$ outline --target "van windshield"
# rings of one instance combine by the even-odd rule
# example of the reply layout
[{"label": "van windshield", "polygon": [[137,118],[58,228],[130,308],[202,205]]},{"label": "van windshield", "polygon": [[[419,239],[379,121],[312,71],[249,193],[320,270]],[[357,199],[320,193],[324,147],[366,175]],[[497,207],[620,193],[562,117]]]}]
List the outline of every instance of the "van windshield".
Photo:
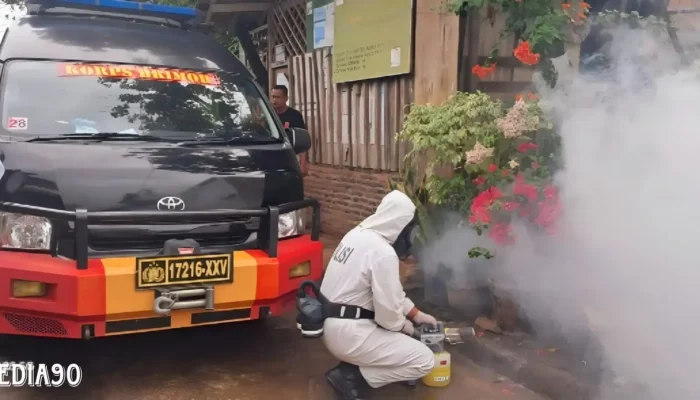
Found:
[{"label": "van windshield", "polygon": [[222,73],[115,64],[88,64],[42,61],[12,61],[7,64],[3,76],[2,111],[3,116],[2,131],[12,136],[32,136],[104,133],[117,133],[159,136],[168,139],[234,139],[238,137],[265,139],[280,139],[280,134],[258,88],[251,80],[238,76]]}]

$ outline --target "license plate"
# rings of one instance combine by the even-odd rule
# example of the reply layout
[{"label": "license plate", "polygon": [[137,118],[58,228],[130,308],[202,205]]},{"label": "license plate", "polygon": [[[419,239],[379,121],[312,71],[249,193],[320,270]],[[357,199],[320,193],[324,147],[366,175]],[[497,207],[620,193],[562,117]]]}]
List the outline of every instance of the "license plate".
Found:
[{"label": "license plate", "polygon": [[136,259],[136,289],[142,289],[165,286],[191,284],[225,283],[233,281],[233,259],[232,254],[216,254],[212,255],[187,255],[139,258]]}]

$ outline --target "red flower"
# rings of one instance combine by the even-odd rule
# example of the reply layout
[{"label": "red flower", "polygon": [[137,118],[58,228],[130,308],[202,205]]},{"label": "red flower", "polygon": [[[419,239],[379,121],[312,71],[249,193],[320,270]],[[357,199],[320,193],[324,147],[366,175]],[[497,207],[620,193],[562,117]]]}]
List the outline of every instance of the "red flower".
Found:
[{"label": "red flower", "polygon": [[517,147],[517,151],[522,152],[526,152],[530,150],[533,150],[538,148],[538,145],[534,143],[528,142],[524,142],[526,143],[522,143]]},{"label": "red flower", "polygon": [[495,164],[490,164],[488,168],[488,171],[491,173],[493,173],[497,171],[498,170],[498,166]]},{"label": "red flower", "polygon": [[534,93],[530,92],[529,92],[524,95],[527,97],[522,97],[524,96],[520,94],[516,94],[515,96],[515,100],[518,101],[525,100],[525,98],[529,101],[535,101],[539,98]]},{"label": "red flower", "polygon": [[481,185],[485,183],[486,182],[486,178],[481,176],[472,180],[473,184],[476,185]]},{"label": "red flower", "polygon": [[539,163],[535,161],[531,163],[531,168],[535,170],[539,168],[540,167]]},{"label": "red flower", "polygon": [[478,224],[488,224],[491,222],[491,218],[490,211],[486,208],[472,208],[472,213],[469,218],[469,222],[473,225]]},{"label": "red flower", "polygon": [[517,210],[520,206],[521,205],[517,202],[504,202],[502,206],[504,210],[509,212]]},{"label": "red flower", "polygon": [[560,216],[562,211],[561,205],[557,199],[547,199],[539,202],[539,212],[537,216],[533,221],[538,225],[544,228],[552,227],[556,223]]},{"label": "red flower", "polygon": [[489,237],[497,243],[503,245],[514,244],[515,240],[512,227],[506,223],[498,223],[489,228]]},{"label": "red flower", "polygon": [[502,192],[497,187],[492,187],[475,196],[470,208],[471,214],[469,220],[472,224],[480,223],[487,224],[491,222],[491,216],[489,208],[495,201],[503,196]]},{"label": "red flower", "polygon": [[536,65],[539,61],[540,55],[531,51],[530,45],[527,41],[523,41],[515,48],[513,53],[516,58],[523,63],[529,65]]},{"label": "red flower", "polygon": [[520,195],[524,197],[529,201],[533,201],[537,200],[538,196],[538,190],[536,186],[531,184],[526,183],[522,175],[518,174],[516,177],[513,192],[516,195]]},{"label": "red flower", "polygon": [[491,187],[483,192],[476,196],[473,202],[473,206],[475,204],[479,207],[492,205],[494,201],[504,196],[499,188],[495,187]]},{"label": "red flower", "polygon": [[510,172],[510,170],[506,169],[505,168],[502,172],[502,174],[504,177],[509,176]]},{"label": "red flower", "polygon": [[543,190],[543,192],[545,199],[550,200],[558,200],[558,189],[550,185],[547,185]]},{"label": "red flower", "polygon": [[558,188],[548,184],[543,190],[544,199],[538,203],[539,211],[538,215],[534,218],[533,222],[545,229],[548,234],[552,235],[556,233],[556,224],[562,212],[562,207],[559,198]]},{"label": "red flower", "polygon": [[477,76],[481,79],[483,80],[484,79],[491,74],[495,72],[496,65],[495,63],[488,66],[475,65],[472,69],[472,73]]}]

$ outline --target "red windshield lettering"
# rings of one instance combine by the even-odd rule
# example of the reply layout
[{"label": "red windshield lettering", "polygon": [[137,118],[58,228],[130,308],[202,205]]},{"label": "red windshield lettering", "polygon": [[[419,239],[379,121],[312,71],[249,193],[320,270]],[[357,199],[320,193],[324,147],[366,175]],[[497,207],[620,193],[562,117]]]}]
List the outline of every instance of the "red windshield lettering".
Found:
[{"label": "red windshield lettering", "polygon": [[199,79],[198,74],[189,72],[191,73],[187,73],[186,78],[187,76],[187,81],[193,83],[199,83]]},{"label": "red windshield lettering", "polygon": [[94,74],[94,69],[90,66],[83,65],[83,66],[79,68],[79,70],[80,74],[89,76],[93,76]]},{"label": "red windshield lettering", "polygon": [[148,68],[137,68],[138,77],[141,79],[150,79],[152,76],[152,71]]},{"label": "red windshield lettering", "polygon": [[186,79],[186,78],[183,72],[175,70],[174,72],[173,70],[173,80],[176,81],[185,81]]},{"label": "red windshield lettering", "polygon": [[75,65],[65,65],[65,69],[64,70],[66,75],[77,75],[80,73]]},{"label": "red windshield lettering", "polygon": [[213,86],[220,86],[220,80],[217,75],[210,73],[205,73],[193,71],[143,66],[102,64],[73,64],[67,63],[59,65],[58,76],[64,77],[69,76],[90,76],[120,78],[133,78],[143,80],[155,80],[169,82],[179,82],[193,84],[199,84]]}]

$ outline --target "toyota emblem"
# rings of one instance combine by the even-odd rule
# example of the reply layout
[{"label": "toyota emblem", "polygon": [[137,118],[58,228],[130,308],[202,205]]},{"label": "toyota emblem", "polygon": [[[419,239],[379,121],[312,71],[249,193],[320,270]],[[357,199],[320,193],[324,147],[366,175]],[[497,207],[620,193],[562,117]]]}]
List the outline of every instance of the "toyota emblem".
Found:
[{"label": "toyota emblem", "polygon": [[159,200],[157,204],[158,210],[180,210],[180,211],[185,209],[185,204],[183,200],[177,197],[164,197]]}]

